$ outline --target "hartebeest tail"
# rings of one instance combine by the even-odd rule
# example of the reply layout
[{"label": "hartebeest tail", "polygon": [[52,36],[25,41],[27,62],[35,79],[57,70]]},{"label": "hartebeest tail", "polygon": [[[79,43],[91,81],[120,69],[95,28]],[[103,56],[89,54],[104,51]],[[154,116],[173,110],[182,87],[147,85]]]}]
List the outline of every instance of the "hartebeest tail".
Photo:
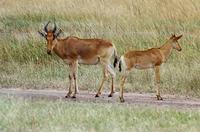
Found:
[{"label": "hartebeest tail", "polygon": [[178,36],[172,35],[169,39],[165,44],[158,48],[154,48],[142,51],[130,51],[126,52],[123,56],[122,55],[119,61],[119,70],[122,71],[121,83],[120,90],[120,101],[123,102],[124,102],[123,94],[124,84],[128,74],[131,69],[143,69],[154,68],[156,77],[155,77],[157,89],[156,95],[158,100],[162,100],[162,98],[160,95],[160,68],[161,64],[166,62],[171,53],[172,49],[177,49],[175,50],[181,51],[182,50],[180,45],[179,45],[178,41],[182,36],[183,35]]},{"label": "hartebeest tail", "polygon": [[48,30],[48,26],[49,22],[45,25],[44,30],[44,31],[39,31],[39,34],[44,37],[47,41],[47,53],[50,54],[53,52],[61,58],[65,63],[69,65],[70,69],[69,78],[70,82],[69,83],[69,90],[66,96],[67,97],[71,97],[72,92],[71,88],[73,80],[74,80],[75,90],[74,94],[72,96],[74,98],[76,97],[76,93],[78,93],[78,85],[77,80],[78,64],[85,64],[90,65],[101,64],[103,68],[103,79],[97,92],[96,97],[98,97],[101,93],[104,82],[108,79],[108,74],[110,74],[112,78],[111,87],[111,91],[108,97],[112,97],[114,92],[115,71],[113,69],[111,64],[110,63],[111,58],[114,53],[115,60],[114,64],[116,65],[117,57],[117,52],[115,47],[111,42],[101,39],[83,39],[76,37],[70,36],[63,39],[61,39],[57,38],[62,31],[61,29],[57,31],[57,28],[55,22],[53,30]]},{"label": "hartebeest tail", "polygon": [[119,70],[121,73],[122,69],[122,62],[120,58],[119,63]]},{"label": "hartebeest tail", "polygon": [[118,58],[116,56],[114,59],[114,63],[113,64],[114,68],[115,68],[118,62]]},{"label": "hartebeest tail", "polygon": [[116,67],[119,60],[118,57],[116,48],[114,46],[114,64],[113,62],[114,69]]}]

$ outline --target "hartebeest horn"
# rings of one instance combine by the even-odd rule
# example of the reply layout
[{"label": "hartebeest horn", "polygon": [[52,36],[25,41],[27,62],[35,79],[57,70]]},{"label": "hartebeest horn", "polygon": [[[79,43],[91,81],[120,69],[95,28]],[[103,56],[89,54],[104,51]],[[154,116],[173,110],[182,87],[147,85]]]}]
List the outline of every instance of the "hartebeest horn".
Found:
[{"label": "hartebeest horn", "polygon": [[45,25],[44,30],[47,34],[48,31],[48,27],[47,29],[49,23],[51,22],[49,20],[48,23]]},{"label": "hartebeest horn", "polygon": [[42,37],[46,38],[46,33],[45,33],[42,31],[38,31],[38,32]]},{"label": "hartebeest horn", "polygon": [[55,36],[57,37],[58,36],[63,32],[62,29],[59,29],[59,30],[56,34]]},{"label": "hartebeest horn", "polygon": [[54,27],[52,32],[55,33],[57,29],[57,27],[55,21],[54,22]]}]

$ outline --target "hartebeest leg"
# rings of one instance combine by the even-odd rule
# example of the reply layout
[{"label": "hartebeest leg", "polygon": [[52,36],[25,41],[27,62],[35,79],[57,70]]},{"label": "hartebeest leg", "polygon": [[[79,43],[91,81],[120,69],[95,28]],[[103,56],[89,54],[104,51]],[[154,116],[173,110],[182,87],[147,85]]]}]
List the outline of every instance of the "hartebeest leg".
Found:
[{"label": "hartebeest leg", "polygon": [[121,78],[120,91],[120,95],[119,99],[120,97],[120,102],[124,102],[125,101],[123,95],[124,90],[124,86],[126,78],[126,76],[124,74]]},{"label": "hartebeest leg", "polygon": [[69,64],[70,71],[69,76],[69,89],[67,95],[65,97],[67,98],[71,96],[72,92],[71,88],[72,88],[73,81],[72,76],[73,78],[72,67],[72,66],[73,65]]},{"label": "hartebeest leg", "polygon": [[128,72],[126,71],[125,70],[121,77],[120,88],[120,94],[119,99],[120,97],[120,102],[125,102],[123,95],[124,91],[124,86],[127,76]]},{"label": "hartebeest leg", "polygon": [[103,68],[103,78],[97,93],[95,97],[99,97],[99,96],[101,93],[104,82],[107,80],[108,76],[107,71],[105,65]]},{"label": "hartebeest leg", "polygon": [[72,65],[73,76],[75,88],[75,91],[72,97],[72,98],[76,98],[76,94],[79,92],[78,88],[77,79],[78,65],[78,61],[75,61]]},{"label": "hartebeest leg", "polygon": [[110,74],[112,79],[111,86],[111,91],[109,95],[108,96],[108,97],[112,97],[115,92],[114,86],[115,78],[116,75],[114,71],[111,66],[112,65],[108,65],[107,68],[107,70]]},{"label": "hartebeest leg", "polygon": [[160,66],[156,66],[155,69],[156,83],[157,91],[156,92],[157,100],[162,100],[162,97],[160,95]]},{"label": "hartebeest leg", "polygon": [[71,88],[72,86],[72,80],[73,82],[72,77],[69,73],[69,82],[70,80],[69,85],[69,90],[66,96],[65,97],[67,98],[71,96],[72,92]]}]

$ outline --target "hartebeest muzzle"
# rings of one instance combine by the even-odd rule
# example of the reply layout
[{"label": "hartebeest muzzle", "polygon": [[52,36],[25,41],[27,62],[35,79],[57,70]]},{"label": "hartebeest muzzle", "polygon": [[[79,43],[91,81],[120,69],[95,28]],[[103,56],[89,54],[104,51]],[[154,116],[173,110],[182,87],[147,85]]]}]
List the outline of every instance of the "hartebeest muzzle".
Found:
[{"label": "hartebeest muzzle", "polygon": [[48,49],[47,52],[48,55],[52,55],[51,52],[52,51]]}]

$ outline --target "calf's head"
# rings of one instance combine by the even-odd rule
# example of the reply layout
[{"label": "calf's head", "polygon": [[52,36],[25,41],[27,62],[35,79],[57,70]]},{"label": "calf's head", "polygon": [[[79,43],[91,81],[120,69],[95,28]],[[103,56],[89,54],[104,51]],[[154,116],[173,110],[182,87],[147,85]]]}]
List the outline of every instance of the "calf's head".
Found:
[{"label": "calf's head", "polygon": [[172,45],[173,49],[175,49],[179,51],[183,50],[182,49],[178,41],[182,36],[183,35],[177,36],[175,36],[175,34],[171,36],[170,39],[171,41],[172,39]]}]

